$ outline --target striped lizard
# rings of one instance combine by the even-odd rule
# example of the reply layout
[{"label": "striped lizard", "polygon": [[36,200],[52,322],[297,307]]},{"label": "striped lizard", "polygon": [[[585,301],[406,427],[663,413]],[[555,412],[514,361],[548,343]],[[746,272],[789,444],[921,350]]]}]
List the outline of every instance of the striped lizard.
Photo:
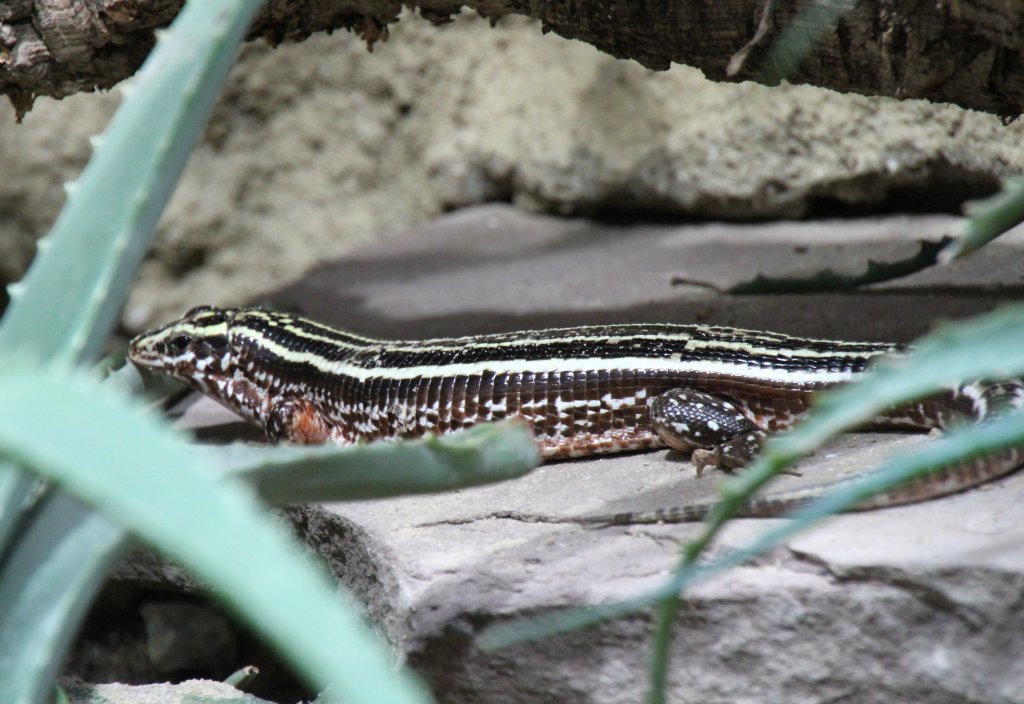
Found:
[{"label": "striped lizard", "polygon": [[[211,397],[262,428],[271,442],[349,444],[450,432],[482,422],[518,416],[531,424],[543,458],[555,459],[668,446],[691,454],[696,467],[743,468],[756,454],[767,433],[787,428],[806,414],[813,393],[856,379],[878,357],[903,354],[905,348],[893,344],[828,341],[705,325],[642,324],[576,327],[427,340],[384,340],[336,330],[296,315],[253,309],[220,309],[203,306],[130,342],[129,359],[138,366],[166,374]],[[991,385],[971,384],[890,411],[873,424],[891,428],[943,428],[961,417],[980,422],[1008,405],[1019,406],[1024,395],[1017,382]],[[951,468],[876,497],[859,509],[920,501],[982,484],[1015,469],[1023,461],[1015,449]],[[702,505],[583,518],[580,522],[634,523],[694,520],[703,517],[711,506]],[[822,494],[822,487],[753,500],[742,515],[777,515]]]}]

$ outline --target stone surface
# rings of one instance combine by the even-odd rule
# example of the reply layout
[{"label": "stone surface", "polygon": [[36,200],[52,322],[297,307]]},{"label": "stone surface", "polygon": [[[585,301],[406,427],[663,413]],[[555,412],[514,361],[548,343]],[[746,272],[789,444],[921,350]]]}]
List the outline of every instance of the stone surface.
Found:
[{"label": "stone surface", "polygon": [[133,685],[115,684],[86,685],[78,683],[62,683],[62,689],[67,694],[70,704],[195,704],[199,702],[206,704],[217,704],[221,702],[233,704],[271,704],[263,700],[244,693],[227,684],[203,680],[192,680],[176,684]]},{"label": "stone surface", "polygon": [[[508,208],[486,207],[452,215],[319,268],[305,280],[267,298],[360,331],[395,336],[462,333],[572,322],[698,319],[822,336],[908,340],[938,320],[981,312],[1019,296],[1024,231],[1017,231],[971,259],[861,292],[797,297],[726,297],[712,291],[756,272],[781,273],[797,268],[859,270],[866,258],[906,257],[918,236],[940,234],[952,224],[949,218],[896,218],[755,226],[693,225],[612,225],[525,215]],[[564,606],[604,603],[634,596],[660,584],[700,525],[642,526],[594,530],[487,517],[498,510],[562,516],[663,506],[714,498],[719,476],[697,477],[686,459],[665,451],[550,464],[515,482],[441,495],[292,509],[298,531],[325,558],[336,576],[360,596],[385,635],[426,678],[442,702],[571,702],[607,704],[642,700],[653,624],[645,611],[582,632],[492,653],[477,649],[473,637],[489,624]],[[736,702],[1023,702],[1024,672],[1016,664],[1023,624],[1024,473],[980,489],[920,505],[837,517],[748,564],[688,591],[678,622],[670,679],[670,701]],[[803,476],[779,478],[778,488],[824,483],[876,464],[891,451],[911,451],[930,441],[923,435],[859,433],[845,436],[799,465]],[[183,405],[179,424],[230,438],[240,426],[210,401]],[[745,545],[777,520],[741,520],[728,526],[713,551]],[[702,284],[672,286],[673,276]]]},{"label": "stone surface", "polygon": [[936,321],[968,317],[1012,298],[1024,275],[1019,256],[1024,245],[1024,228],[1018,229],[966,260],[856,292],[725,297],[720,291],[761,274],[775,277],[810,275],[827,268],[847,275],[863,272],[869,260],[892,262],[914,255],[920,239],[936,240],[954,230],[961,220],[950,216],[892,216],[861,220],[823,220],[753,225],[716,223],[684,225],[612,224],[525,214],[504,206],[486,206],[454,213],[434,223],[398,234],[335,262],[318,266],[295,284],[261,299],[332,324],[382,336],[407,337],[502,331],[530,327],[625,322],[710,322],[749,328],[769,328],[790,334],[851,339],[909,341],[927,331]]},{"label": "stone surface", "polygon": [[[218,601],[204,602],[202,587],[183,577],[184,571],[166,564],[157,577],[133,567],[143,553],[139,550],[123,562],[134,568],[122,571],[103,588],[91,606],[90,613],[61,669],[61,681],[80,683],[116,683],[135,686],[165,681],[178,682],[202,679],[233,682],[234,686],[258,698],[285,704],[311,701],[316,695],[298,681],[291,668],[245,625],[219,608]],[[121,701],[177,701],[174,697],[183,697],[195,704],[197,694],[188,689],[124,688]],[[191,592],[188,598],[170,592],[175,590]],[[239,693],[227,688],[225,696],[240,697]],[[98,701],[108,701],[97,694]]]},{"label": "stone surface", "polygon": [[[407,13],[370,55],[361,40],[347,33],[314,37],[299,45],[246,47],[211,123],[162,222],[160,235],[125,312],[125,325],[133,331],[200,302],[241,302],[388,231],[428,221],[446,209],[505,199],[536,210],[739,220],[791,217],[837,209],[867,210],[887,201],[891,207],[954,212],[964,197],[991,189],[999,177],[1021,172],[1024,122],[1003,127],[996,118],[941,105],[847,96],[810,88],[712,84],[685,66],[654,74],[631,62],[612,59],[588,46],[541,33],[538,24],[508,17],[495,28],[469,15],[439,28]],[[42,99],[20,127],[13,124],[13,109],[0,103],[0,158],[6,178],[0,179],[0,282],[18,279],[30,260],[33,240],[47,230],[63,199],[62,182],[73,178],[89,156],[88,136],[100,132],[118,100],[114,95],[79,95],[59,103]]]}]

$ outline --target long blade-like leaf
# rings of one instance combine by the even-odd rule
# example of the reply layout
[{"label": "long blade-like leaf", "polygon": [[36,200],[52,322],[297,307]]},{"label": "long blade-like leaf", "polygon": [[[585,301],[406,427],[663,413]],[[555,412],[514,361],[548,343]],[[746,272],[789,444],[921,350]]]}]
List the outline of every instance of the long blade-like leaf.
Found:
[{"label": "long blade-like leaf", "polygon": [[[0,365],[0,453],[39,472],[105,512],[206,581],[222,599],[268,637],[314,686],[326,688],[343,701],[370,704],[427,702],[427,694],[407,675],[393,672],[386,651],[365,624],[349,598],[335,592],[336,586],[265,519],[264,510],[245,492],[218,482],[215,470],[146,413],[90,381],[73,377],[58,379],[51,370],[13,369],[9,363]],[[60,441],[53,442],[52,429],[59,428]]]},{"label": "long blade-like leaf", "polygon": [[123,528],[64,493],[52,492],[25,519],[26,526],[19,532],[19,539],[0,565],[0,664],[0,700],[6,704],[40,704],[51,700],[54,679],[77,630],[67,626],[80,623],[112,564],[122,553],[128,542]]},{"label": "long blade-like leaf", "polygon": [[[696,568],[696,559],[732,513],[778,473],[837,433],[869,420],[885,410],[943,388],[957,385],[964,379],[1002,378],[1024,374],[1024,306],[1009,306],[968,322],[944,327],[921,340],[916,350],[902,359],[882,365],[866,374],[861,381],[824,395],[811,417],[792,431],[773,439],[753,466],[723,488],[723,503],[709,518],[705,531],[687,548],[686,556],[671,578],[662,588],[633,600],[582,610],[571,610],[529,623],[522,632],[522,638],[533,638],[578,628],[622,615],[675,595]],[[1003,440],[990,438],[989,433],[1007,432],[1004,425],[1017,422],[1018,416],[970,430],[980,435],[979,446],[1003,447]],[[521,637],[510,632],[514,625],[496,627],[484,641],[492,645]],[[872,492],[894,485],[901,479],[897,476],[874,475]],[[919,453],[919,457],[941,461],[927,453]]]},{"label": "long blade-like leaf", "polygon": [[236,54],[237,47],[253,15],[264,3],[253,0],[192,0],[186,7],[126,89],[128,94],[102,137],[97,139],[95,153],[78,182],[68,186],[68,199],[50,233],[39,244],[39,252],[24,280],[8,289],[12,299],[0,327],[0,353],[71,362],[95,360],[154,233],[156,221],[166,205]]},{"label": "long blade-like leaf", "polygon": [[215,456],[234,465],[230,473],[251,484],[265,501],[277,504],[378,498],[417,493],[428,493],[507,480],[521,476],[539,464],[539,453],[531,430],[525,423],[510,422],[496,425],[484,425],[450,436],[412,441],[381,443],[344,448],[330,447],[303,448],[291,447],[256,448],[250,447],[216,448]]},{"label": "long blade-like leaf", "polygon": [[[722,486],[723,501],[711,514],[701,535],[686,547],[682,558],[674,573],[673,581],[689,571],[735,512],[776,475],[841,431],[870,420],[886,410],[942,389],[957,386],[965,381],[1013,376],[1024,373],[1024,306],[1012,306],[960,325],[948,325],[923,339],[916,351],[906,357],[881,364],[859,382],[825,395],[807,421],[769,442],[763,453],[742,476]],[[665,676],[674,617],[677,610],[675,590],[662,604],[657,621],[652,667],[652,702],[661,702],[665,689]]]},{"label": "long blade-like leaf", "polygon": [[[912,353],[903,358],[879,365],[857,383],[846,386],[822,396],[810,418],[792,431],[775,438],[753,470],[770,460],[773,465],[778,459],[789,463],[838,433],[870,420],[887,409],[945,388],[956,387],[965,380],[1004,378],[1024,374],[1024,306],[1013,305],[964,323],[946,325],[920,340]],[[729,491],[733,490],[753,472],[748,472]]]},{"label": "long blade-like leaf", "polygon": [[969,203],[965,208],[968,217],[958,237],[951,242],[940,254],[939,259],[940,263],[948,263],[955,259],[964,257],[1024,221],[1024,179],[1016,178],[1007,181],[1000,192],[986,199]]},{"label": "long blade-like leaf", "polygon": [[[206,0],[189,2],[172,29],[148,59],[103,138],[96,139],[96,153],[77,184],[68,184],[68,200],[49,236],[39,241],[37,257],[24,281],[9,287],[11,302],[0,325],[0,353],[62,363],[81,363],[94,359],[114,320],[159,218],[231,64],[243,32],[262,3],[251,0]],[[110,557],[125,540],[125,534],[98,516],[79,511],[58,517],[49,509],[35,515],[30,529],[51,537],[55,548],[74,544],[74,555],[61,565],[39,564],[45,575],[58,568],[65,570],[50,586],[57,591],[44,597],[38,589],[22,595],[26,615],[45,614],[46,599],[63,606],[63,616],[52,629],[36,634],[55,648],[49,658],[54,659],[77,628],[80,616],[94,592],[85,586],[98,583]],[[19,544],[10,555],[6,543],[20,523],[23,508],[30,497],[31,481],[7,462],[0,462],[0,553],[9,563],[25,552]],[[32,685],[23,690],[30,699],[44,687],[51,670],[27,669]],[[54,444],[53,424],[41,419],[35,435],[38,442]],[[28,588],[31,575],[21,575],[21,582],[6,573],[0,589]],[[48,505],[58,505],[67,498],[51,497]],[[5,623],[0,640],[10,642]],[[78,516],[79,525],[67,524],[67,519]],[[95,528],[107,524],[108,532]]]},{"label": "long blade-like leaf", "polygon": [[922,477],[939,468],[1024,444],[1024,415],[1015,413],[981,426],[964,429],[927,446],[894,456],[880,467],[854,482],[847,483],[815,502],[785,517],[792,519],[760,534],[749,546],[733,550],[705,565],[691,563],[677,570],[672,577],[656,588],[632,599],[599,606],[568,609],[534,618],[498,624],[486,628],[477,639],[477,645],[485,649],[496,649],[583,628],[645,608],[678,594],[681,590],[766,552],[785,540],[835,514],[849,509],[865,499],[896,485]]},{"label": "long blade-like leaf", "polygon": [[10,463],[0,460],[0,557],[6,553],[6,547],[30,502],[33,488],[38,479],[29,473],[23,472]]}]

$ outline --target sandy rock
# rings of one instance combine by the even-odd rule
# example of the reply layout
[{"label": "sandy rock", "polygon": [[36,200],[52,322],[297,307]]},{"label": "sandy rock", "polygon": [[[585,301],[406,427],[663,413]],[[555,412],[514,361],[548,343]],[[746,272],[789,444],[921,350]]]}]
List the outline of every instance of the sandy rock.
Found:
[{"label": "sandy rock", "polygon": [[121,684],[109,684],[87,685],[75,683],[63,684],[62,688],[68,696],[70,704],[188,704],[200,701],[212,704],[270,704],[270,703],[239,691],[233,687],[224,683],[201,680],[191,680],[177,684],[131,685]]},{"label": "sandy rock", "polygon": [[[1005,128],[996,118],[942,105],[847,96],[812,88],[712,84],[686,66],[659,73],[603,55],[584,44],[541,33],[538,24],[517,18],[504,18],[495,29],[468,14],[452,24],[436,27],[409,13],[391,29],[391,39],[368,54],[362,41],[341,33],[273,49],[256,44],[245,48],[210,125],[161,224],[159,238],[124,315],[127,328],[136,330],[197,303],[241,303],[385,232],[430,220],[445,209],[504,199],[534,210],[727,219],[791,217],[850,207],[863,211],[889,199],[899,208],[951,211],[967,196],[992,189],[998,178],[1024,168],[1020,122]],[[32,256],[32,240],[45,232],[63,202],[62,182],[73,178],[89,156],[88,137],[100,130],[119,99],[114,95],[79,95],[62,102],[41,100],[20,127],[13,125],[13,109],[0,104],[0,160],[12,177],[0,180],[0,280],[18,280]]]}]

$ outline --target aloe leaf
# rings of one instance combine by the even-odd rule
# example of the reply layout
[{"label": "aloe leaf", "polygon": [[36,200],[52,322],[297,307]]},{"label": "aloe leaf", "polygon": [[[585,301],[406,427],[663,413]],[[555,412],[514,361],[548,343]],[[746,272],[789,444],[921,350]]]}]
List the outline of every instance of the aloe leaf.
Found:
[{"label": "aloe leaf", "polygon": [[[191,148],[206,120],[248,21],[263,3],[246,0],[205,0],[189,2],[166,40],[158,42],[104,136],[95,140],[96,152],[78,183],[68,185],[68,200],[50,234],[39,241],[37,256],[25,280],[9,287],[10,303],[0,326],[0,353],[67,364],[95,360],[153,232],[155,223],[171,193]],[[121,530],[118,539],[89,530],[102,517],[82,515],[80,527],[61,525],[59,518],[45,511],[36,516],[33,527],[54,536],[63,535],[77,546],[77,564],[84,573],[53,583],[60,596],[44,595],[38,590],[26,594],[25,610],[44,614],[47,600],[67,605],[57,644],[77,630],[78,618],[93,593],[79,586],[99,579],[105,570],[106,558],[126,536]],[[32,487],[18,471],[5,462],[0,463],[0,530],[7,539],[12,535]],[[54,426],[42,418],[34,436],[43,444],[61,442],[52,436]],[[51,435],[39,437],[48,428]]]},{"label": "aloe leaf", "polygon": [[220,465],[228,461],[230,476],[241,478],[254,487],[264,501],[279,504],[321,501],[367,499],[418,493],[428,493],[507,480],[521,476],[538,465],[540,458],[532,430],[522,421],[483,425],[449,436],[341,448],[335,447],[298,448],[294,447],[255,448],[249,447],[216,448],[215,455]]},{"label": "aloe leaf", "polygon": [[[761,457],[743,474],[723,487],[723,503],[709,518],[704,532],[687,547],[686,555],[671,579],[658,589],[637,598],[603,606],[562,611],[526,622],[503,624],[486,630],[479,640],[480,647],[494,647],[581,628],[643,608],[677,595],[697,571],[696,559],[735,510],[779,472],[839,432],[870,420],[888,408],[960,383],[964,379],[1003,378],[1024,373],[1024,306],[1010,306],[965,323],[945,326],[921,340],[911,355],[885,363],[865,374],[861,381],[822,395],[811,417],[788,433],[772,438]],[[929,460],[929,467],[947,463],[958,445],[965,455],[1013,442],[1015,436],[998,436],[1020,420],[1017,415],[970,429],[930,450],[899,461]],[[893,475],[874,474],[868,487],[874,493],[895,485],[901,478],[895,469]],[[844,491],[867,491],[862,485]],[[846,497],[844,508],[858,499]]]},{"label": "aloe leaf", "polygon": [[[722,501],[707,519],[704,531],[686,547],[682,558],[674,573],[674,578],[690,570],[721,529],[750,498],[775,476],[836,434],[873,418],[888,409],[944,388],[955,387],[964,381],[1003,378],[1024,373],[1024,306],[1011,306],[966,323],[946,326],[924,338],[912,354],[880,364],[860,381],[824,395],[807,421],[770,441],[761,455],[742,476],[722,486]],[[651,670],[652,704],[663,702],[671,635],[678,606],[678,588],[662,600],[657,620]]]},{"label": "aloe leaf", "polygon": [[475,644],[486,650],[498,649],[591,626],[656,604],[695,584],[765,553],[784,541],[834,515],[851,508],[863,500],[902,483],[923,477],[939,468],[1024,444],[1024,414],[1014,413],[982,425],[960,430],[927,446],[894,456],[878,468],[866,473],[856,481],[845,483],[817,501],[786,516],[790,520],[764,532],[747,546],[733,550],[705,565],[691,563],[675,571],[671,578],[656,588],[634,598],[600,606],[566,609],[530,619],[497,624],[484,628]]},{"label": "aloe leaf", "polygon": [[[0,366],[0,454],[47,477],[101,510],[208,583],[222,600],[268,638],[315,688],[330,688],[333,697],[359,704],[424,702],[430,699],[410,675],[393,672],[386,650],[364,623],[351,598],[339,592],[323,571],[264,519],[264,510],[247,491],[218,481],[215,469],[147,413],[87,379],[31,368],[16,369],[9,363]],[[60,428],[60,442],[53,442],[49,428]]]},{"label": "aloe leaf", "polygon": [[[871,419],[888,409],[946,388],[955,387],[967,380],[1007,378],[1024,374],[1024,305],[1005,306],[989,314],[958,324],[946,324],[917,342],[913,352],[902,358],[886,361],[870,371],[857,383],[848,385],[822,395],[809,419],[790,432],[778,436],[769,443],[767,450],[755,467],[785,461],[787,465],[836,434]],[[744,485],[742,477],[730,487],[730,491]]]},{"label": "aloe leaf", "polygon": [[31,474],[22,471],[12,464],[0,460],[0,556],[4,555],[9,542],[31,501],[33,488],[39,480]]},{"label": "aloe leaf", "polygon": [[[673,577],[690,570],[721,529],[740,507],[776,475],[839,432],[872,419],[885,410],[921,397],[945,387],[954,387],[966,380],[1001,378],[1024,373],[1024,307],[1012,306],[960,325],[947,325],[923,339],[912,355],[880,364],[860,381],[824,395],[809,418],[794,429],[771,440],[762,454],[742,476],[723,486],[721,503],[707,519],[705,529],[698,538],[687,546]],[[663,700],[669,648],[678,602],[677,589],[661,603],[657,620],[651,676],[652,703]]]},{"label": "aloe leaf", "polygon": [[837,488],[819,500],[789,515],[790,521],[761,535],[749,546],[732,552],[708,565],[706,569],[720,571],[763,553],[795,534],[811,527],[830,516],[850,509],[865,499],[912,480],[921,478],[939,469],[1016,447],[1024,446],[1024,414],[1016,412],[980,425],[959,430],[927,446],[894,456],[879,468]]},{"label": "aloe leaf", "polygon": [[947,263],[967,255],[1024,221],[1024,179],[1014,178],[1006,181],[1001,191],[989,198],[968,203],[965,208],[968,218],[958,237],[951,242],[939,255],[939,263]]},{"label": "aloe leaf", "polygon": [[919,341],[917,348],[908,355],[880,363],[857,382],[821,395],[808,419],[790,431],[773,437],[753,464],[737,478],[722,485],[722,501],[707,519],[705,531],[687,547],[685,560],[695,559],[706,547],[729,518],[759,490],[778,474],[840,432],[870,421],[886,410],[946,388],[955,388],[965,380],[1005,378],[1024,374],[1024,306],[1008,306],[992,313],[961,324],[944,326]]},{"label": "aloe leaf", "polygon": [[38,243],[38,254],[24,280],[9,287],[11,301],[0,327],[0,352],[69,363],[96,359],[153,235],[155,225],[204,126],[250,20],[263,3],[250,0],[191,0],[127,87],[125,99],[102,137],[95,138],[95,153],[78,181],[68,185],[67,201],[50,233]]},{"label": "aloe leaf", "polygon": [[40,704],[50,700],[54,679],[77,629],[69,629],[66,625],[80,623],[88,606],[103,583],[107,572],[127,544],[121,527],[64,493],[54,492],[46,496],[24,521],[25,526],[18,534],[19,539],[0,564],[0,661],[0,700],[8,704]]},{"label": "aloe leaf", "polygon": [[125,396],[142,396],[145,390],[145,386],[143,378],[138,368],[131,364],[124,364],[124,365],[112,371],[103,379],[103,383],[106,388],[115,390]]}]

